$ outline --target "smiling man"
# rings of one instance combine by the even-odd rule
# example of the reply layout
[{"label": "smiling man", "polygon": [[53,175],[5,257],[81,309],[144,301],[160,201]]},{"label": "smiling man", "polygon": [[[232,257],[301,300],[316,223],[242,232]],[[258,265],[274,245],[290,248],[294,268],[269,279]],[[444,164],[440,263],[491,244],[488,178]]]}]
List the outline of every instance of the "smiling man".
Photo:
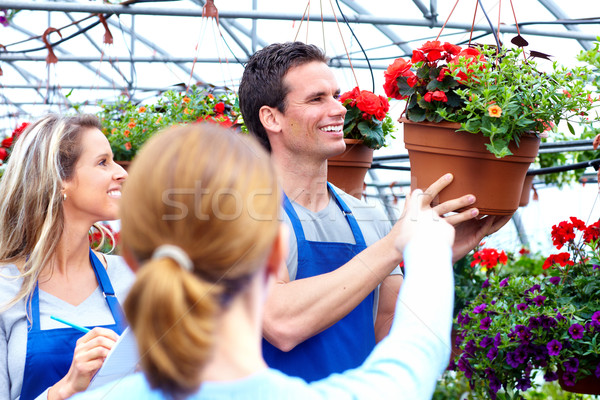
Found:
[{"label": "smiling man", "polygon": [[[403,258],[393,245],[399,233],[397,227],[391,225],[384,214],[327,183],[327,159],[344,152],[343,126],[346,110],[338,100],[340,89],[322,51],[315,46],[295,42],[271,45],[255,53],[248,62],[239,89],[240,107],[247,127],[271,153],[284,193],[285,221],[290,228],[290,254],[265,305],[263,353],[268,365],[289,374],[313,381],[361,365],[376,343],[387,334],[393,317],[396,298],[403,279],[398,267]],[[502,226],[508,219],[494,223],[494,218],[475,219],[479,210],[469,209],[447,218],[461,236],[454,244],[455,259],[463,256],[478,243],[483,236]],[[471,194],[436,206],[436,210],[441,215],[472,204],[475,200]],[[425,194],[435,197],[453,178],[446,175],[432,185]]]}]

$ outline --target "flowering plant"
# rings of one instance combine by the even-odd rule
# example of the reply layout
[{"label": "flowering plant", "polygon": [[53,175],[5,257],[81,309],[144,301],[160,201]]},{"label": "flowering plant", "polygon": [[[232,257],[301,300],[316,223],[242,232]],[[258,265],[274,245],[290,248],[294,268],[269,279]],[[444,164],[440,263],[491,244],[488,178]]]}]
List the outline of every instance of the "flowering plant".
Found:
[{"label": "flowering plant", "polygon": [[205,122],[217,123],[228,128],[241,124],[241,116],[236,96],[230,93],[218,93],[195,87],[185,92],[166,91],[158,100],[156,104],[138,105],[133,104],[124,97],[120,97],[115,104],[100,104],[101,110],[98,114],[103,127],[103,131],[110,143],[116,160],[121,161],[131,160],[142,145],[156,132],[171,125],[184,123]]},{"label": "flowering plant", "polygon": [[458,371],[458,376],[468,379],[474,391],[482,397],[496,398],[499,391],[503,388],[508,398],[518,398],[519,391],[525,391],[532,386],[532,378],[539,373],[547,381],[559,380],[567,388],[583,377],[592,376],[600,377],[600,298],[597,294],[600,290],[600,222],[588,225],[573,217],[568,221],[564,221],[552,227],[552,243],[560,250],[566,246],[568,251],[550,255],[545,261],[543,267],[547,275],[533,276],[503,276],[492,275],[483,282],[481,293],[457,315],[457,322],[460,327],[457,339],[463,352],[451,362]]},{"label": "flowering plant", "polygon": [[585,88],[585,79],[590,71],[584,67],[568,69],[553,62],[551,72],[541,72],[534,61],[521,49],[501,49],[497,52],[495,47],[465,48],[438,41],[429,41],[413,52],[411,60],[397,59],[386,69],[384,88],[387,96],[407,101],[405,113],[408,119],[415,122],[435,122],[447,121],[461,124],[460,130],[480,134],[490,138],[487,149],[497,157],[511,155],[508,145],[513,141],[518,145],[520,137],[527,133],[542,135],[548,130],[555,130],[560,120],[566,120],[571,131],[570,120],[582,121],[592,106],[590,94]]},{"label": "flowering plant", "polygon": [[3,139],[0,143],[0,165],[7,161],[12,149],[13,144],[27,127],[29,124],[28,122],[24,122],[18,126],[13,131],[11,135]]},{"label": "flowering plant", "polygon": [[363,140],[365,145],[374,149],[378,149],[386,145],[386,136],[395,130],[393,122],[387,113],[389,110],[389,103],[387,98],[376,95],[372,92],[355,87],[354,89],[341,95],[339,99],[347,110],[344,122],[344,138]]}]

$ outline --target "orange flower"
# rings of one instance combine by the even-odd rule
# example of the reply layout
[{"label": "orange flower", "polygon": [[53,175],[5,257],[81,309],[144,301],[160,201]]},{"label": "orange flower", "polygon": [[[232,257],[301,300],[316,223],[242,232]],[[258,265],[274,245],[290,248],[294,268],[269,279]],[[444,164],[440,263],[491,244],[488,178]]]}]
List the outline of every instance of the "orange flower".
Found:
[{"label": "orange flower", "polygon": [[501,116],[502,110],[498,105],[494,104],[489,107],[488,108],[488,112],[490,117],[493,117],[498,118]]},{"label": "orange flower", "polygon": [[136,125],[136,123],[132,121],[133,122],[129,122],[128,125],[129,128],[134,128]]},{"label": "orange flower", "polygon": [[117,129],[115,128],[114,127],[111,131],[111,134],[114,134],[115,133]]},{"label": "orange flower", "polygon": [[565,89],[563,89],[563,94],[567,96],[569,98],[571,98],[572,97],[569,91]]},{"label": "orange flower", "polygon": [[185,97],[182,99],[183,103],[187,103],[186,104],[190,102],[190,98],[186,96],[187,97]]},{"label": "orange flower", "polygon": [[130,149],[131,151],[132,146],[130,142],[126,142],[124,146],[125,146],[125,149],[129,151]]},{"label": "orange flower", "polygon": [[210,99],[214,99],[214,96],[212,94],[208,94],[207,97]]},{"label": "orange flower", "polygon": [[187,107],[183,110],[184,115],[185,114],[188,115],[189,113],[189,111]]},{"label": "orange flower", "polygon": [[146,107],[143,106],[139,108],[138,111],[140,113],[142,113],[146,111]]},{"label": "orange flower", "polygon": [[162,118],[162,116],[158,116],[160,117],[156,120],[156,124],[159,124],[161,122]]},{"label": "orange flower", "polygon": [[125,137],[129,137],[130,133],[130,132],[129,130],[125,130],[123,133],[123,134]]}]

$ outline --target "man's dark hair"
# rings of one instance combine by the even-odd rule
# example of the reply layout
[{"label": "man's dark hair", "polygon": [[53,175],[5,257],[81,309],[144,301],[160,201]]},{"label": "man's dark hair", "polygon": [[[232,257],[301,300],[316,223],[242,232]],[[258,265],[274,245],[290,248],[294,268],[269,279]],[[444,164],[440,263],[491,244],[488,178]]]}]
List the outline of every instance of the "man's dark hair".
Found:
[{"label": "man's dark hair", "polygon": [[264,105],[277,108],[282,114],[286,109],[285,99],[290,89],[283,84],[283,78],[290,68],[316,61],[327,63],[327,59],[323,51],[316,46],[305,44],[301,42],[288,42],[272,44],[258,51],[250,57],[243,74],[239,88],[239,103],[244,121],[250,133],[254,135],[265,148],[270,152],[271,148],[266,131],[259,118],[259,110]]}]

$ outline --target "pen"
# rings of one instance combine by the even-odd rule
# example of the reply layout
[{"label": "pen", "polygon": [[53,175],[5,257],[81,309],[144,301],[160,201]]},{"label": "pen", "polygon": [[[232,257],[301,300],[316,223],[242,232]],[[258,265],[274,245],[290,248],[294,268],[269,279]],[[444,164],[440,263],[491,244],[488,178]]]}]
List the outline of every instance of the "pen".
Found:
[{"label": "pen", "polygon": [[84,333],[86,333],[90,331],[90,329],[80,326],[64,320],[60,318],[54,316],[50,316],[50,318],[57,321],[67,325]]}]

